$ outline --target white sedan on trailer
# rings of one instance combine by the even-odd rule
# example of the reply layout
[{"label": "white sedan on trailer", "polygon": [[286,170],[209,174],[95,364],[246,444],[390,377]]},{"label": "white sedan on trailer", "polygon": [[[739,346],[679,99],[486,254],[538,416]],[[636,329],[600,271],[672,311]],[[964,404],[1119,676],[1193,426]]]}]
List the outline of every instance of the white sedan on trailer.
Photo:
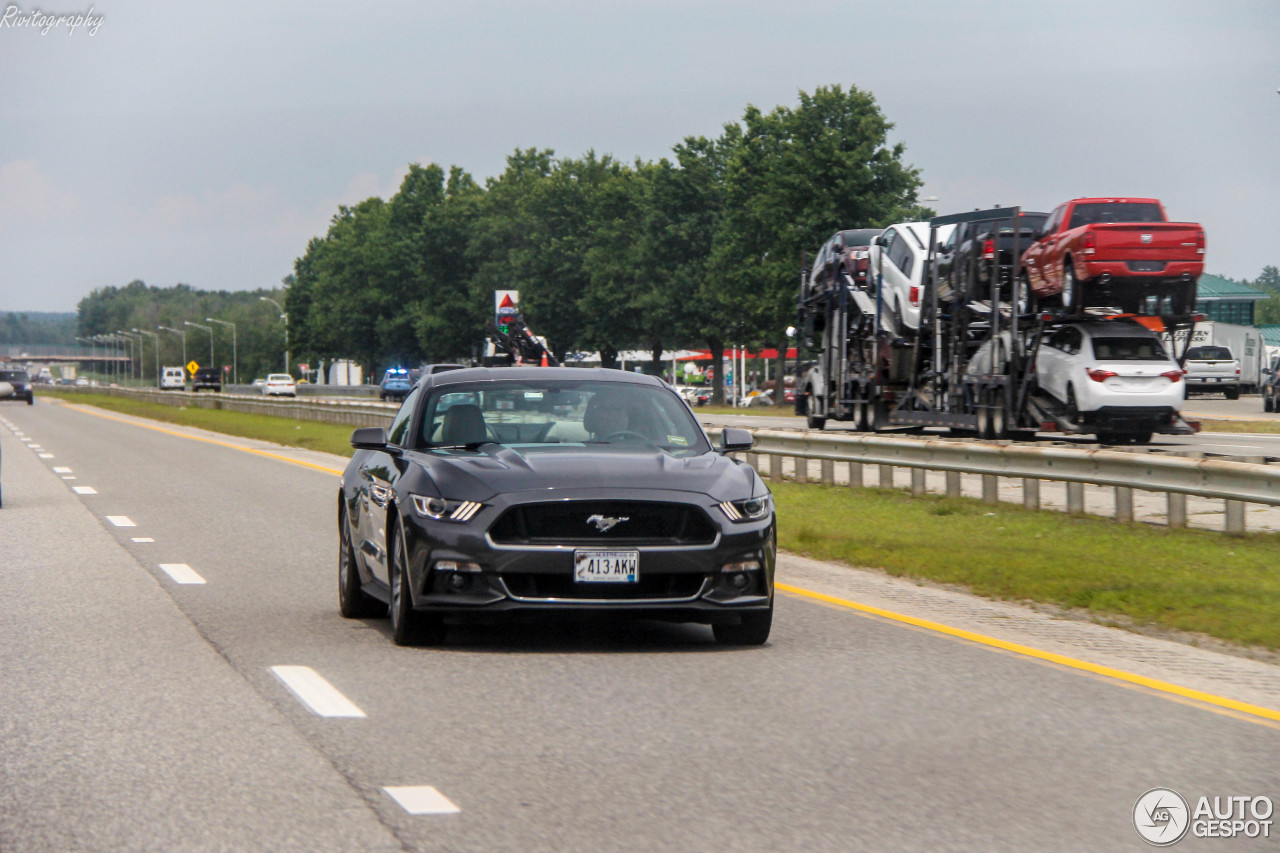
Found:
[{"label": "white sedan on trailer", "polygon": [[1034,375],[1039,388],[1062,404],[1069,420],[1091,427],[1102,443],[1146,443],[1157,430],[1172,423],[1185,400],[1185,372],[1166,351],[1157,333],[1131,320],[1119,319],[1067,324],[1047,330],[1038,349]]}]

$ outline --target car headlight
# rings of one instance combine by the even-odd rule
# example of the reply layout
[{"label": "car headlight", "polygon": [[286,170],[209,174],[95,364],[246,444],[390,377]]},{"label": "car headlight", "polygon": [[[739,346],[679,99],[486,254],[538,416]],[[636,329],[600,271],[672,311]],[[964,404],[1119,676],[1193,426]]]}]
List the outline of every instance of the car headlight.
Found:
[{"label": "car headlight", "polygon": [[771,500],[769,494],[743,500],[722,502],[719,506],[729,520],[735,522],[745,522],[758,520],[767,516],[772,508]]},{"label": "car headlight", "polygon": [[483,506],[480,502],[451,500],[439,497],[416,495],[411,495],[415,510],[419,516],[439,521],[447,521],[463,523],[469,522]]}]

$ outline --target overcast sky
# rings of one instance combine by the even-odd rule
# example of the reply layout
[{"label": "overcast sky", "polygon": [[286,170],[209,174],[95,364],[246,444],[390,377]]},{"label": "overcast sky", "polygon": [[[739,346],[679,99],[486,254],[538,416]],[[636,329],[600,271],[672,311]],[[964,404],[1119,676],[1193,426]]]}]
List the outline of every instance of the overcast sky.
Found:
[{"label": "overcast sky", "polygon": [[751,103],[767,111],[821,85],[858,86],[876,96],[939,213],[1001,204],[1043,211],[1077,195],[1132,195],[1161,197],[1172,219],[1203,222],[1208,236],[1207,270],[1249,280],[1280,259],[1280,1],[1200,2],[984,2],[977,0],[654,2],[379,2],[93,2],[97,32],[57,25],[45,32],[19,25],[33,13],[84,14],[80,0],[0,4],[0,150],[0,311],[69,311],[93,289],[141,279],[152,285],[234,290],[276,286],[341,204],[394,193],[409,162],[462,166],[479,179],[502,172],[506,156],[518,148],[550,148],[567,157],[593,150],[626,160],[660,158],[686,135],[716,135]]}]

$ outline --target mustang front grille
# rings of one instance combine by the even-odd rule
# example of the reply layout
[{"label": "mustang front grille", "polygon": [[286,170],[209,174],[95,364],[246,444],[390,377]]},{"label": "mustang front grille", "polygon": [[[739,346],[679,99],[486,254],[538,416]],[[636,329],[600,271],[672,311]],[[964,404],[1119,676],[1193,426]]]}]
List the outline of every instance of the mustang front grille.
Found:
[{"label": "mustang front grille", "polygon": [[599,547],[606,544],[630,545],[683,546],[712,544],[716,539],[717,529],[701,508],[689,504],[633,501],[562,501],[519,505],[509,508],[490,528],[490,537],[497,545],[566,545],[581,544]]}]

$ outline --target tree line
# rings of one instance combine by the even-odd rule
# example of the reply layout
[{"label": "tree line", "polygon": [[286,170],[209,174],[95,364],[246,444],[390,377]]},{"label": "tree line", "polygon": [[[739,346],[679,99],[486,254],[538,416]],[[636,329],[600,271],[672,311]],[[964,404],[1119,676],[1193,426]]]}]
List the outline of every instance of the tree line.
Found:
[{"label": "tree line", "polygon": [[286,303],[298,359],[350,358],[369,367],[477,357],[493,314],[493,290],[520,290],[522,316],[558,352],[599,351],[604,364],[614,367],[619,350],[641,349],[651,353],[655,369],[663,353],[686,347],[709,348],[715,365],[729,346],[788,348],[785,330],[794,320],[801,256],[841,228],[883,226],[932,214],[918,206],[919,171],[903,163],[904,145],[886,142],[891,125],[869,92],[832,86],[800,94],[798,103],[764,112],[752,106],[716,138],[689,137],[675,145],[669,158],[628,163],[592,152],[575,158],[540,149],[518,150],[508,157],[504,171],[481,184],[458,166],[411,165],[396,195],[339,207],[325,235],[311,240],[296,264]]}]

